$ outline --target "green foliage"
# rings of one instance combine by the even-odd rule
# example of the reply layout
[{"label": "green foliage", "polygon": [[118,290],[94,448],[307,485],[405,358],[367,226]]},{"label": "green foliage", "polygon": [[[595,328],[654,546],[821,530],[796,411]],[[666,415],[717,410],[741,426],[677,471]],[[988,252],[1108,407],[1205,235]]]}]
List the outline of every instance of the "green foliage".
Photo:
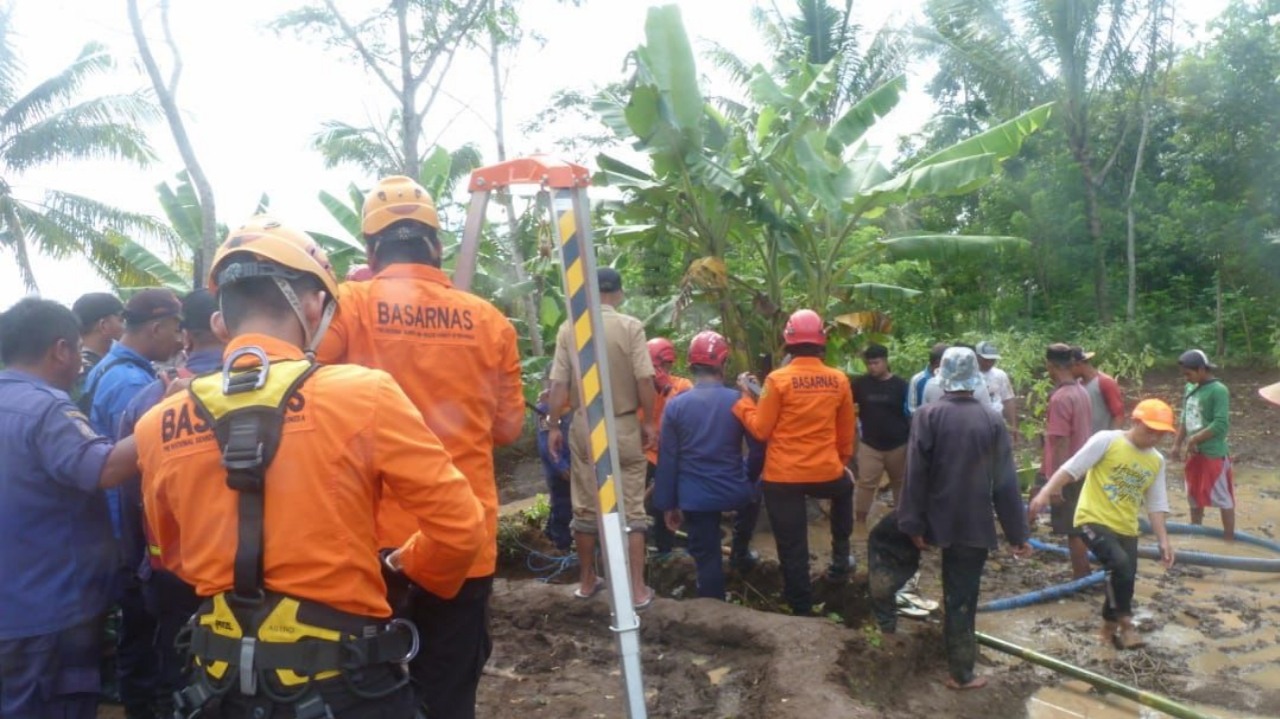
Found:
[{"label": "green foliage", "polygon": [[[795,63],[777,75],[758,65],[750,70],[748,102],[732,113],[721,113],[701,93],[694,59],[676,7],[651,9],[646,27],[646,44],[636,51],[637,67],[629,98],[605,96],[596,105],[606,123],[650,158],[650,169],[640,169],[604,154],[598,181],[625,189],[632,201],[613,216],[615,220],[647,228],[619,238],[619,244],[641,248],[651,243],[674,244],[685,255],[679,291],[671,303],[673,326],[682,314],[692,314],[706,325],[717,319],[739,353],[738,361],[776,347],[781,323],[792,308],[811,307],[828,317],[864,310],[895,307],[918,292],[863,275],[869,269],[901,258],[944,262],[957,252],[977,257],[1025,243],[1009,237],[970,238],[940,233],[918,234],[881,243],[887,228],[877,221],[890,210],[915,199],[967,193],[985,184],[1051,116],[1051,106],[1045,105],[895,171],[885,166],[864,135],[899,102],[905,79],[895,76],[844,105],[838,80],[850,58],[844,55],[821,64]],[[712,316],[689,310],[698,302],[716,308]],[[833,108],[846,108],[828,123],[820,118]]]},{"label": "green foliage", "polygon": [[142,94],[113,95],[85,98],[80,95],[85,84],[112,71],[115,64],[102,45],[87,43],[73,62],[58,73],[28,88],[22,84],[22,65],[12,45],[11,8],[0,8],[0,164],[5,176],[0,185],[0,247],[13,254],[25,285],[31,290],[37,289],[29,258],[33,250],[58,259],[84,255],[100,275],[117,284],[133,284],[145,280],[145,274],[130,264],[119,240],[126,236],[168,241],[168,229],[148,216],[121,210],[86,197],[50,188],[41,198],[22,197],[16,190],[23,172],[68,162],[103,159],[146,165],[155,158],[139,124],[156,116],[156,111]]}]

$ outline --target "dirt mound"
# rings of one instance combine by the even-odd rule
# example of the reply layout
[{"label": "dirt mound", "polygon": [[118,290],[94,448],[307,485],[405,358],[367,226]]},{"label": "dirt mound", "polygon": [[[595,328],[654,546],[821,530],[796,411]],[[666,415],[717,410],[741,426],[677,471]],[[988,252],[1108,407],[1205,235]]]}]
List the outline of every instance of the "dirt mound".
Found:
[{"label": "dirt mound", "polygon": [[[821,717],[932,719],[938,715],[985,717],[1018,716],[1034,688],[1031,673],[1016,671],[994,678],[991,689],[959,695],[942,687],[945,670],[940,632],[931,625],[909,624],[893,637],[844,627],[824,618],[799,618],[757,611],[714,600],[675,601],[661,598],[642,616],[641,639],[647,705],[651,717],[736,717],[742,719]],[[494,653],[480,687],[479,714],[486,716],[624,717],[625,713],[615,640],[609,628],[609,608],[604,595],[589,601],[573,599],[568,588],[531,581],[498,581],[493,602]]]}]

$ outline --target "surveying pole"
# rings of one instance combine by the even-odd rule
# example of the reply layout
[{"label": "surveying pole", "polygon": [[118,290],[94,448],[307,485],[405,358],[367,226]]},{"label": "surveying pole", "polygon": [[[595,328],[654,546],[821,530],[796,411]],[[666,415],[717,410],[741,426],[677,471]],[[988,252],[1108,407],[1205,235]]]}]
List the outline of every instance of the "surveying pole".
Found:
[{"label": "surveying pole", "polygon": [[605,556],[613,622],[611,629],[617,637],[629,719],[646,718],[639,638],[639,618],[634,608],[627,559],[628,540],[622,494],[619,486],[621,479],[607,350],[599,292],[587,194],[591,176],[586,168],[540,154],[474,170],[469,185],[472,197],[453,278],[454,286],[468,292],[475,273],[478,248],[490,192],[519,184],[538,185],[540,198],[547,201],[552,229],[559,252],[562,279],[573,338],[572,364],[582,406],[576,411],[585,413],[592,464],[596,475],[599,540]]}]

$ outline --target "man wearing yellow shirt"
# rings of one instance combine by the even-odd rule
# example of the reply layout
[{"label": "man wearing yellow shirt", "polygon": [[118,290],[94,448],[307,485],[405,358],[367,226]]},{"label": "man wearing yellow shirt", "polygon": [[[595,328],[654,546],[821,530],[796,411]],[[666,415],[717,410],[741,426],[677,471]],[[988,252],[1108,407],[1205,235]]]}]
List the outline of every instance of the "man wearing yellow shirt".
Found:
[{"label": "man wearing yellow shirt", "polygon": [[1124,650],[1146,646],[1132,622],[1132,602],[1136,577],[1139,528],[1138,514],[1144,500],[1153,531],[1158,539],[1162,561],[1166,569],[1173,565],[1174,555],[1165,527],[1166,516],[1169,511],[1166,487],[1164,456],[1154,447],[1175,431],[1172,408],[1158,399],[1147,399],[1138,404],[1131,415],[1133,422],[1128,430],[1108,430],[1095,433],[1078,452],[1060,467],[1030,503],[1029,513],[1033,518],[1048,505],[1051,498],[1070,482],[1083,480],[1073,525],[1081,531],[1089,549],[1107,569],[1107,584],[1103,615],[1102,640]]}]

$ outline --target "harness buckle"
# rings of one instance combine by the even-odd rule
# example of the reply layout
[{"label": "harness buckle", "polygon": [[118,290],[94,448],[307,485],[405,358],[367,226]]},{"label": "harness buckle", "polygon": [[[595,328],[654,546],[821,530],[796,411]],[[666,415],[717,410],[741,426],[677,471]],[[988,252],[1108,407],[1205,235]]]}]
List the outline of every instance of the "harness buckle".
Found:
[{"label": "harness buckle", "polygon": [[[265,386],[270,366],[269,361],[264,350],[255,346],[247,346],[238,349],[229,354],[224,361],[222,375],[223,394],[227,395],[260,390]],[[246,371],[237,374],[233,374],[235,362],[244,356],[252,356],[258,360],[259,364]]]},{"label": "harness buckle", "polygon": [[397,663],[405,664],[412,660],[418,653],[420,649],[420,636],[416,625],[410,621],[402,618],[395,618],[390,621],[388,625],[390,630],[398,630],[407,632],[411,639],[410,647],[404,656],[397,661]]},{"label": "harness buckle", "polygon": [[239,681],[241,695],[254,696],[257,692],[257,677],[254,664],[254,657],[256,650],[256,639],[249,637],[243,637],[240,642]]},{"label": "harness buckle", "polygon": [[296,719],[335,719],[330,707],[319,694],[315,694],[305,700],[297,703],[295,713]]}]

